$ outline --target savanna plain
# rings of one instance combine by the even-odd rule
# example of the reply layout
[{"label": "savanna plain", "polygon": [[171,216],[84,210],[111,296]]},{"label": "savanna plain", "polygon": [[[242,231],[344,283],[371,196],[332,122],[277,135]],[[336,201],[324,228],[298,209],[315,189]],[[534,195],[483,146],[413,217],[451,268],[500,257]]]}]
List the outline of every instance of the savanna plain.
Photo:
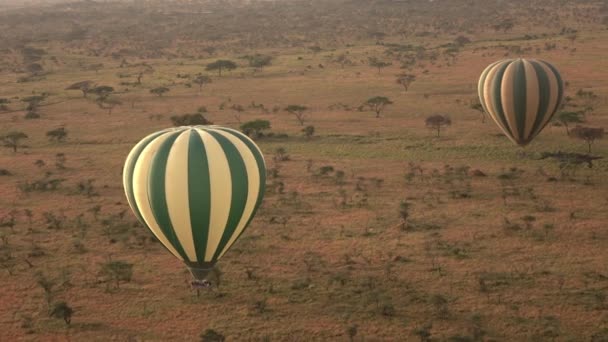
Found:
[{"label": "savanna plain", "polygon": [[[608,341],[608,143],[600,134],[584,140],[575,127],[608,127],[608,2],[588,0],[476,0],[392,1],[385,0],[185,1],[66,1],[0,4],[0,208],[0,341]],[[263,150],[268,170],[265,199],[252,224],[220,262],[212,277],[214,287],[197,291],[190,288],[190,274],[131,214],[122,186],[122,166],[131,148],[146,135],[171,126],[210,123],[246,131]],[[511,143],[478,105],[477,80],[487,65],[502,58],[539,58],[554,64],[564,78],[565,98],[551,123],[525,148]]]}]

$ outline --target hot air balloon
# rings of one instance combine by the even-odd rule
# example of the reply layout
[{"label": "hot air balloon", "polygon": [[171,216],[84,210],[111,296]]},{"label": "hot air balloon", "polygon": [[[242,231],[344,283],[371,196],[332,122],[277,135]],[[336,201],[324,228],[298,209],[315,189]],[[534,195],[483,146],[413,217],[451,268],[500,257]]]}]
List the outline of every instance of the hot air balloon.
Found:
[{"label": "hot air balloon", "polygon": [[481,75],[478,85],[478,95],[483,108],[511,141],[521,146],[527,145],[548,123],[558,108],[562,100],[564,88],[560,74],[555,67],[545,61],[532,59],[508,59],[496,62],[488,66]]},{"label": "hot air balloon", "polygon": [[129,205],[140,222],[149,229],[173,255],[184,262],[194,277],[193,286],[207,286],[206,277],[216,263],[228,250],[245,230],[254,216],[262,200],[265,187],[265,163],[261,151],[249,137],[235,130],[216,126],[193,126],[167,129],[149,135],[136,144],[127,157],[123,172],[123,183]]}]

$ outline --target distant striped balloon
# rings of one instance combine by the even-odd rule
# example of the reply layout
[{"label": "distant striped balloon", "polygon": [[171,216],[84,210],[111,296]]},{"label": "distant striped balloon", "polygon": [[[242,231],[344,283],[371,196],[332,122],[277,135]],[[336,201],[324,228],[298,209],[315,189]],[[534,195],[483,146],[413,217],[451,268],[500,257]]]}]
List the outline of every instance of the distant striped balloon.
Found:
[{"label": "distant striped balloon", "polygon": [[484,70],[479,80],[478,91],[480,102],[484,109],[496,123],[510,140],[521,146],[527,145],[549,122],[562,101],[564,88],[561,76],[555,67],[544,61],[532,59],[509,59],[493,63]]},{"label": "distant striped balloon", "polygon": [[196,280],[203,280],[213,266],[241,235],[252,219],[262,200],[265,187],[265,163],[262,153],[252,140],[238,131],[217,126],[192,126],[167,129],[147,136],[132,149],[126,160],[123,173],[123,183],[129,205],[137,217],[173,255],[186,263]]}]

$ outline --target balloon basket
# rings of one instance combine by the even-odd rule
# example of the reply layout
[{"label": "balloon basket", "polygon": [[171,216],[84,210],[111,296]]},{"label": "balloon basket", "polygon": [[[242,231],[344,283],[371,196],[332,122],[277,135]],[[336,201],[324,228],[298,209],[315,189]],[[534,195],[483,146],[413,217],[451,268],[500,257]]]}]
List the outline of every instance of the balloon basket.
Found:
[{"label": "balloon basket", "polygon": [[212,285],[213,284],[209,281],[205,279],[203,280],[192,280],[191,283],[191,287],[194,289],[207,289],[211,287]]}]

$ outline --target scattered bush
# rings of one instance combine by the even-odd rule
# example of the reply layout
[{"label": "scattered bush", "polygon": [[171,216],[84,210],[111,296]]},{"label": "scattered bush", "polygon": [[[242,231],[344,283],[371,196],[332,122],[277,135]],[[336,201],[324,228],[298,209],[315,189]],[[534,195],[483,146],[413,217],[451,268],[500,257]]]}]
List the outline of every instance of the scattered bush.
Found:
[{"label": "scattered bush", "polygon": [[74,310],[65,302],[60,302],[55,304],[50,314],[53,318],[63,319],[68,326],[71,322],[71,319],[74,312]]},{"label": "scattered bush", "polygon": [[177,115],[171,117],[172,124],[176,127],[181,126],[207,125],[214,124],[208,120],[200,113],[191,114]]},{"label": "scattered bush", "polygon": [[250,121],[241,125],[240,128],[243,133],[252,138],[258,138],[263,137],[263,131],[268,130],[271,128],[270,122],[266,120],[261,120],[256,120]]},{"label": "scattered bush", "polygon": [[123,261],[110,261],[104,264],[103,263],[100,275],[104,276],[110,279],[115,281],[116,288],[120,288],[119,287],[121,281],[130,282],[132,278],[133,270],[133,264],[128,263]]},{"label": "scattered bush", "polygon": [[200,335],[201,341],[202,342],[223,342],[225,341],[225,337],[221,334],[212,329],[207,329]]}]

